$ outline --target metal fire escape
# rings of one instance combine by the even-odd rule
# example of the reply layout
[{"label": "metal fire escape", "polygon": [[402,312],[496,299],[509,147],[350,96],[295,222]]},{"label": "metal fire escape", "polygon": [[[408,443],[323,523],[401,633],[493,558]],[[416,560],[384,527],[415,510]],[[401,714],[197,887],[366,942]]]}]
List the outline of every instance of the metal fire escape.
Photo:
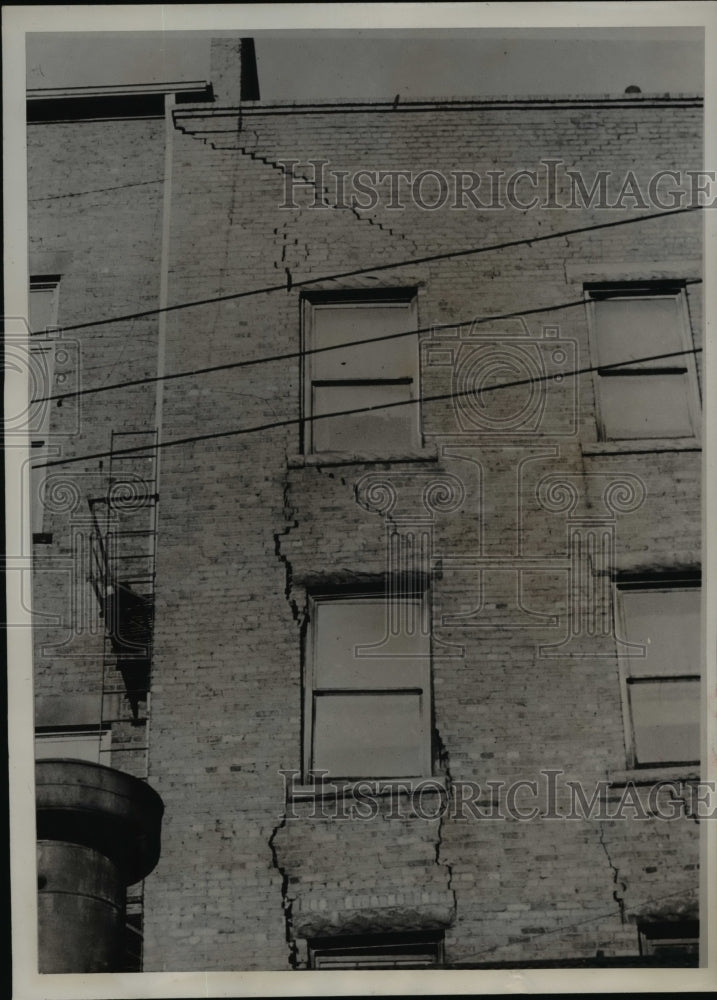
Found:
[{"label": "metal fire escape", "polygon": [[[89,503],[94,523],[91,580],[105,624],[103,665],[103,695],[116,688],[116,670],[121,675],[125,694],[135,719],[148,694],[151,670],[154,617],[157,506],[156,477],[156,430],[112,432],[107,489],[105,495],[90,498]],[[129,448],[145,448],[141,453],[124,453]]]},{"label": "metal fire escape", "polygon": [[[138,778],[148,778],[148,702],[152,664],[155,600],[155,569],[158,502],[157,485],[157,430],[112,432],[107,483],[103,495],[88,499],[93,522],[93,534],[90,555],[90,578],[104,622],[102,677],[102,726],[120,731],[128,725],[136,732],[144,731],[143,747],[133,741],[123,749],[130,750],[133,760],[131,769]],[[144,888],[143,881],[129,889],[126,904],[125,953],[125,971],[140,971],[142,967]],[[112,757],[120,750],[113,738]],[[127,770],[127,760],[119,768]],[[128,449],[144,449],[137,453]]]}]

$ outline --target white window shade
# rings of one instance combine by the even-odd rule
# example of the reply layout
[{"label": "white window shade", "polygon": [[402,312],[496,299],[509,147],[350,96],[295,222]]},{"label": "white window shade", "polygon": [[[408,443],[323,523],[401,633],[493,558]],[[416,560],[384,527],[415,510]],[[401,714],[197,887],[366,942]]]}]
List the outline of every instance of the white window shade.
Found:
[{"label": "white window shade", "polygon": [[336,778],[377,778],[416,777],[431,774],[430,638],[426,631],[421,599],[407,597],[395,598],[392,606],[384,596],[371,598],[319,598],[312,600],[305,727],[306,738],[305,771],[324,771]]},{"label": "white window shade", "polygon": [[35,733],[35,758],[39,760],[53,758],[75,759],[95,763],[109,763],[109,755],[111,748],[111,731],[96,729],[89,730],[60,730]]},{"label": "white window shade", "polygon": [[682,762],[698,761],[700,757],[699,694],[699,684],[698,680],[650,681],[630,685],[630,706],[634,731],[637,763]]},{"label": "white window shade", "polygon": [[697,586],[683,589],[623,590],[622,595],[625,618],[625,637],[628,641],[645,645],[645,658],[630,657],[630,676],[672,676],[686,674],[699,674],[700,653],[701,593]]},{"label": "white window shade", "polygon": [[42,500],[42,491],[47,472],[43,465],[49,458],[50,421],[52,404],[47,397],[52,395],[54,385],[55,341],[50,337],[57,323],[58,297],[58,279],[32,279],[30,287],[28,322],[33,335],[30,339],[30,397],[39,401],[30,407],[28,418],[28,427],[31,437],[30,464],[30,512],[33,537],[42,535],[44,527],[44,506]]},{"label": "white window shade", "polygon": [[[316,618],[315,647],[315,682],[318,687],[416,687],[416,676],[428,678],[429,649],[429,635],[422,633],[421,600],[409,598],[395,598],[392,616],[388,598],[317,601],[315,607]],[[400,619],[392,635],[392,617]]]},{"label": "white window shade", "polygon": [[664,375],[655,373],[648,378],[628,375],[617,376],[608,374],[601,375],[601,409],[606,440],[616,440],[676,438],[690,438],[694,435],[692,418],[688,397],[687,374]]},{"label": "white window shade", "polygon": [[373,777],[377,778],[419,776],[424,773],[424,733],[421,691],[384,691],[379,692],[316,692],[314,704],[314,726],[313,769],[326,771],[331,775],[349,778]]},{"label": "white window shade", "polygon": [[31,395],[39,401],[30,407],[29,416],[29,429],[31,433],[30,447],[30,511],[33,536],[42,533],[44,526],[44,507],[42,492],[48,469],[43,465],[49,458],[49,446],[51,403],[46,397],[52,394],[54,367],[54,343],[47,341],[32,342],[30,347],[31,361]]},{"label": "white window shade", "polygon": [[[638,296],[599,300],[596,304],[596,325],[599,366],[629,362],[631,367],[639,367],[647,371],[658,364],[657,360],[644,361],[640,359],[682,351],[682,339],[680,335],[682,323],[680,304],[676,296],[662,296],[655,298]],[[660,364],[684,364],[684,357],[674,359],[661,359]]]},{"label": "white window shade", "polygon": [[418,407],[419,377],[417,335],[411,332],[417,325],[415,301],[408,293],[399,294],[394,302],[387,295],[378,299],[354,292],[347,301],[304,302],[304,322],[305,368],[304,391],[305,445],[311,451],[399,453],[415,448],[420,442]]},{"label": "white window shade", "polygon": [[[414,309],[409,301],[389,304],[351,302],[338,305],[314,305],[313,346],[317,351],[313,360],[313,374],[316,379],[345,378],[350,371],[351,378],[393,378],[398,374],[409,375],[414,373],[416,365],[416,338],[407,334],[413,324]],[[396,337],[390,336],[404,333],[408,335]],[[324,350],[329,347],[338,349]]]},{"label": "white window shade", "polygon": [[692,340],[685,299],[684,290],[663,290],[652,294],[643,287],[633,289],[591,290],[591,332],[593,343],[594,379],[599,437],[604,440],[694,439],[698,436],[700,420],[699,398]]},{"label": "white window shade", "polygon": [[312,437],[314,452],[337,451],[343,452],[360,451],[381,453],[400,451],[416,441],[416,406],[411,401],[411,382],[404,380],[387,380],[382,383],[353,384],[339,381],[330,384],[314,383],[312,387],[313,397],[313,419]]},{"label": "white window shade", "polygon": [[645,655],[640,657],[635,646],[631,648],[632,655],[623,655],[621,662],[623,677],[628,746],[631,763],[637,766],[697,762],[700,757],[700,589],[696,586],[638,586],[618,588],[622,633],[629,642],[643,646]]},{"label": "white window shade", "polygon": [[50,331],[57,326],[58,304],[58,293],[59,285],[57,279],[36,279],[31,279],[28,319],[31,333],[38,335]]}]

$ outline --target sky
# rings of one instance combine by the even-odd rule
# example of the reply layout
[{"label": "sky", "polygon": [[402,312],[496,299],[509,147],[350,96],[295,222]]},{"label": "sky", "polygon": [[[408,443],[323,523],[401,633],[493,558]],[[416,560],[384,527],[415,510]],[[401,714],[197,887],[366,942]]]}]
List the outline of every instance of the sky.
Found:
[{"label": "sky", "polygon": [[[392,101],[397,93],[404,100],[454,97],[622,94],[627,86],[638,86],[643,93],[703,93],[703,48],[700,28],[642,28],[608,29],[480,29],[408,31],[329,31],[309,30],[254,32],[262,101],[369,100]],[[209,80],[209,32],[28,33],[27,38],[27,83],[32,88],[201,80]]]}]

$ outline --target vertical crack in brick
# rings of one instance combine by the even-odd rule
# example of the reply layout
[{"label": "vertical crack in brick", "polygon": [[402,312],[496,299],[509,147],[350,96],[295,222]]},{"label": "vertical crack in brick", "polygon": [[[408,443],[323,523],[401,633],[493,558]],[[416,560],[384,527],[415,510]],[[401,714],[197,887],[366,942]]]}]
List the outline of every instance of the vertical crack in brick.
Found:
[{"label": "vertical crack in brick", "polygon": [[301,622],[301,615],[298,605],[292,596],[293,584],[293,566],[282,550],[281,545],[282,538],[286,538],[291,531],[299,527],[299,522],[294,515],[296,513],[290,502],[290,485],[287,479],[284,485],[283,502],[284,516],[288,524],[283,530],[274,532],[275,553],[280,562],[284,565],[285,573],[285,586],[284,593],[292,612],[293,619],[297,622]]},{"label": "vertical crack in brick", "polygon": [[237,172],[235,169],[232,173],[231,186],[231,195],[227,213],[227,221],[228,225],[226,242],[228,244],[232,228],[234,225],[234,220],[237,204]]},{"label": "vertical crack in brick", "polygon": [[[279,259],[274,261],[274,267],[278,270],[283,268],[287,281],[287,291],[290,291],[293,285],[293,281],[287,257],[287,252],[289,245],[289,228],[292,222],[296,224],[300,217],[300,209],[291,210],[287,207],[285,211],[290,212],[290,218],[285,218],[279,234],[278,228],[273,231],[279,242]],[[254,130],[244,130],[241,134],[245,137],[250,137],[249,142],[245,141],[243,145],[238,148],[240,153],[248,157],[253,161],[283,172],[281,167],[256,152],[259,140],[258,133]],[[308,244],[302,247],[306,258],[309,254]],[[298,244],[298,240],[294,240],[294,244]]]},{"label": "vertical crack in brick", "polygon": [[614,899],[618,906],[621,922],[623,925],[626,921],[626,906],[623,893],[627,890],[627,884],[623,881],[619,879],[619,868],[614,865],[604,838],[604,831],[602,822],[598,822],[599,840],[613,874],[613,882],[616,888],[614,889],[612,894]]},{"label": "vertical crack in brick", "polygon": [[453,919],[455,920],[457,909],[457,895],[453,883],[454,874],[452,864],[442,855],[444,828],[449,810],[449,804],[451,800],[452,784],[452,776],[450,766],[450,760],[447,748],[436,725],[434,727],[434,740],[439,765],[445,775],[446,783],[446,798],[442,806],[437,826],[437,831],[435,847],[435,863],[445,868],[447,873],[447,887],[452,897],[453,903]]},{"label": "vertical crack in brick", "polygon": [[287,820],[286,809],[285,809],[279,822],[273,829],[268,842],[271,853],[273,866],[281,877],[281,892],[282,908],[284,915],[286,940],[289,947],[289,954],[288,958],[291,969],[298,969],[298,949],[293,930],[292,906],[294,901],[288,896],[289,877],[285,868],[280,864],[275,841],[279,833],[286,825]]},{"label": "vertical crack in brick", "polygon": [[[288,961],[292,969],[298,968],[298,949],[293,930],[292,905],[293,901],[288,894],[289,878],[287,870],[280,864],[276,843],[276,839],[281,830],[285,828],[287,821],[286,802],[281,818],[274,827],[268,841],[273,866],[281,877],[281,900],[285,926],[285,936],[289,949]],[[274,533],[275,552],[280,562],[284,565],[286,577],[285,589],[284,593],[291,609],[293,619],[297,622],[301,621],[300,610],[292,596],[293,578],[293,569],[290,561],[281,550],[281,540],[300,525],[295,515],[296,511],[291,502],[290,495],[291,486],[287,475],[283,491],[283,514],[288,525],[282,530]]]}]

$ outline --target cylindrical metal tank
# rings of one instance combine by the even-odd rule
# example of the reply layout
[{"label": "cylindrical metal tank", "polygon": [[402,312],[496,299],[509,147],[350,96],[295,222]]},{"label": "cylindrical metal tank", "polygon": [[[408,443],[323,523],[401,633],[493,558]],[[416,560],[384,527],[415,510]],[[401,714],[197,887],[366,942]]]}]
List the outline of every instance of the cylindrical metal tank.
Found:
[{"label": "cylindrical metal tank", "polygon": [[39,841],[37,847],[38,885],[39,971],[45,973],[102,972],[116,970],[121,962],[124,931],[125,886],[118,868],[105,856],[88,847],[59,841]]},{"label": "cylindrical metal tank", "polygon": [[65,759],[49,759],[36,761],[36,783],[38,866],[39,969],[43,973],[80,973],[121,971],[124,962],[126,888],[149,874],[159,859],[162,800],[150,786],[135,777],[99,764]]}]

